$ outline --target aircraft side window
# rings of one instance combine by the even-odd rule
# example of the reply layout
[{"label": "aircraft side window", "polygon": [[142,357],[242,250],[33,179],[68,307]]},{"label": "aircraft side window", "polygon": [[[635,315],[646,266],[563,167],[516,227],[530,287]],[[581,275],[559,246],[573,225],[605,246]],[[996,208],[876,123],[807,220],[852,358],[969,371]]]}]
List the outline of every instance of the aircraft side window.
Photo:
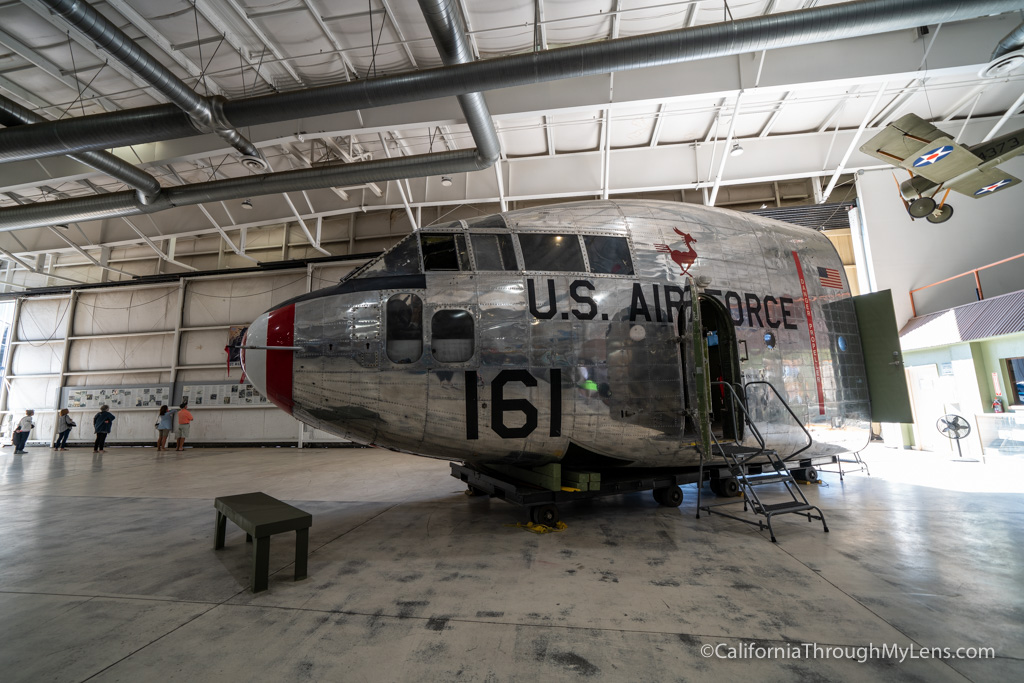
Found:
[{"label": "aircraft side window", "polygon": [[423,339],[422,318],[423,314],[421,298],[413,294],[396,294],[389,298],[386,307],[386,354],[392,362],[400,364],[414,363],[422,357]]},{"label": "aircraft side window", "polygon": [[435,359],[440,362],[447,363],[465,362],[471,359],[474,353],[474,322],[471,312],[464,310],[439,310],[433,315],[431,323],[432,353]]},{"label": "aircraft side window", "polygon": [[583,239],[586,246],[591,272],[601,274],[632,275],[633,269],[627,239],[622,237],[585,235]]},{"label": "aircraft side window", "polygon": [[424,233],[420,236],[423,253],[425,271],[450,271],[471,270],[464,234],[454,233],[432,234]]},{"label": "aircraft side window", "polygon": [[585,271],[582,252],[577,234],[542,234],[520,233],[518,237],[523,254],[525,270],[537,271],[580,272]]},{"label": "aircraft side window", "polygon": [[470,233],[477,271],[514,271],[518,270],[517,262],[511,235],[504,234]]}]

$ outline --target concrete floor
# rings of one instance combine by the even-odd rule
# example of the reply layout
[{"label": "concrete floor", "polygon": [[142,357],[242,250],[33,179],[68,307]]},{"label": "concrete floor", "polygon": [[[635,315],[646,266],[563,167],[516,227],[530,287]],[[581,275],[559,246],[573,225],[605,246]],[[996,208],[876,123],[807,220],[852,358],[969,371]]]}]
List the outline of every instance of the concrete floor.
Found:
[{"label": "concrete floor", "polygon": [[[923,454],[872,447],[867,454],[873,476],[823,474],[827,485],[805,489],[827,514],[831,534],[795,516],[777,521],[778,545],[755,528],[722,517],[695,519],[695,487],[687,486],[681,509],[660,508],[644,493],[563,507],[564,533],[536,535],[508,525],[525,520],[524,510],[499,501],[467,498],[445,463],[373,450],[207,449],[157,455],[153,448],[113,448],[100,458],[81,448],[60,455],[35,447],[26,456],[0,455],[0,675],[3,681],[507,681],[603,680],[618,681],[723,680],[856,680],[991,681],[1024,680],[1024,469],[1020,462],[950,463],[948,454]],[[247,590],[250,549],[238,527],[228,524],[228,548],[213,551],[214,497],[261,490],[313,513],[308,579],[292,582],[292,535],[277,536],[272,544],[270,590],[255,596]],[[818,656],[770,660],[705,658],[701,646],[749,647],[753,644],[778,647],[843,646],[993,647],[996,659],[870,659],[864,662]]]}]

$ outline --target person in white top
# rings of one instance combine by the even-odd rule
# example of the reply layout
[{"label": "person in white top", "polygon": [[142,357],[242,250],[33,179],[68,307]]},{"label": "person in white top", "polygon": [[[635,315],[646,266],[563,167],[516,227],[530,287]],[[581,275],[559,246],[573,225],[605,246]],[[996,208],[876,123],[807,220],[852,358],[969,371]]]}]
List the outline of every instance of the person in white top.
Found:
[{"label": "person in white top", "polygon": [[34,423],[32,419],[35,411],[31,410],[26,410],[26,416],[20,419],[14,435],[13,444],[15,448],[14,455],[22,455],[26,453],[24,449],[31,431],[34,427]]}]

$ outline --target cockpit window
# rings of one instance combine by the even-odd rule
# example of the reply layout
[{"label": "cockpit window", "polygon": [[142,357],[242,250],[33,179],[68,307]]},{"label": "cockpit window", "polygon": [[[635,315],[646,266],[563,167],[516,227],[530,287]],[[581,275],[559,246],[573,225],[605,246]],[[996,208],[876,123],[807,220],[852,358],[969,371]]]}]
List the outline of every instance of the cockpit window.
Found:
[{"label": "cockpit window", "polygon": [[454,309],[452,310],[439,310],[433,315],[431,323],[432,353],[437,361],[445,363],[465,362],[471,359],[474,353],[474,323],[472,315],[469,311]]},{"label": "cockpit window", "polygon": [[467,271],[471,269],[465,237],[462,233],[421,233],[420,237],[424,258],[424,267],[426,271]]},{"label": "cockpit window", "polygon": [[388,299],[386,307],[386,354],[392,362],[400,364],[414,363],[421,358],[423,343],[422,314],[422,303],[420,298],[413,294],[396,294]]},{"label": "cockpit window", "polygon": [[470,237],[477,270],[482,271],[513,271],[518,270],[517,262],[511,235],[504,234],[471,233]]},{"label": "cockpit window", "polygon": [[467,226],[471,228],[508,228],[504,217],[500,214],[494,214],[472,219],[468,219],[466,222]]},{"label": "cockpit window", "polygon": [[633,269],[627,240],[623,237],[585,235],[583,238],[587,251],[591,272],[600,274],[633,275]]},{"label": "cockpit window", "polygon": [[581,272],[585,270],[581,247],[577,235],[520,233],[518,237],[524,260],[525,269],[535,271]]},{"label": "cockpit window", "polygon": [[415,233],[405,238],[385,253],[359,270],[351,274],[347,279],[354,278],[379,277],[395,275],[421,274],[419,245]]}]

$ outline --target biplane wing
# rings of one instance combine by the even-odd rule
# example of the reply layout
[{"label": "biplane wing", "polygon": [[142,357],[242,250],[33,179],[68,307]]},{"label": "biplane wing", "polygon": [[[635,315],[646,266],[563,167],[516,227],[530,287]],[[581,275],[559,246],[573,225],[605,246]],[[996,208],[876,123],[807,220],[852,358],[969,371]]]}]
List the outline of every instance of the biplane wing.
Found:
[{"label": "biplane wing", "polygon": [[888,125],[861,147],[859,151],[892,165],[901,165],[904,160],[917,158],[924,149],[936,140],[946,137],[946,133],[913,114],[907,114]]},{"label": "biplane wing", "polygon": [[1009,187],[1019,184],[1021,180],[993,167],[994,168],[981,169],[976,172],[947,184],[948,187],[962,194],[976,198],[982,198]]}]

